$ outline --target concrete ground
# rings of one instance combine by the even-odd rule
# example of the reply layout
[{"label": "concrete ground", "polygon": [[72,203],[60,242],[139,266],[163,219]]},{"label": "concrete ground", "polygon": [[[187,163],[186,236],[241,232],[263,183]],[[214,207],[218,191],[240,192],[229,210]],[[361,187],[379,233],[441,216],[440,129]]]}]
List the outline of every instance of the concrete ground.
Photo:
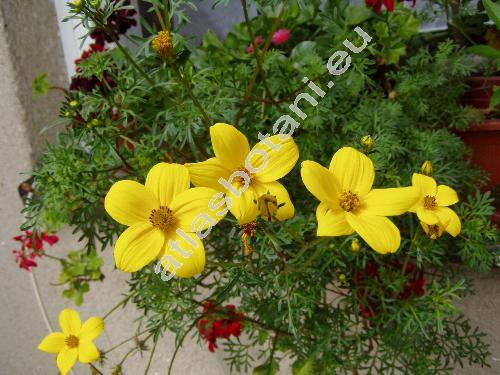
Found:
[{"label": "concrete ground", "polygon": [[[58,39],[41,36],[56,35],[54,13],[48,0],[0,0],[0,233],[0,338],[0,375],[49,375],[58,373],[53,357],[36,349],[39,342],[49,332],[34,291],[37,284],[51,326],[58,330],[57,315],[65,307],[76,307],[61,297],[62,287],[50,286],[58,279],[59,269],[57,262],[42,259],[32,275],[17,267],[11,252],[15,245],[11,238],[19,232],[19,226],[23,221],[20,211],[22,207],[17,191],[17,185],[25,179],[21,174],[32,168],[34,158],[45,141],[37,132],[57,115],[60,97],[54,94],[34,101],[30,87],[33,77],[47,70],[51,81],[65,86],[64,66]],[[463,305],[466,315],[488,335],[487,339],[492,345],[491,369],[472,368],[454,371],[454,374],[500,374],[500,271],[496,270],[490,274],[475,276],[477,294],[464,301]],[[127,274],[113,270],[112,251],[105,251],[103,255],[105,263],[103,268],[106,278],[102,283],[92,285],[83,305],[77,309],[84,319],[92,315],[103,315],[121,299],[121,295],[126,289]],[[203,374],[212,375],[230,374],[220,352],[212,353],[189,338],[178,354],[174,370],[175,375]],[[99,348],[108,349],[129,337],[138,313],[132,304],[123,309],[115,311],[107,321],[105,332],[97,341]],[[165,374],[174,349],[174,335],[166,334],[158,345],[149,374]],[[62,256],[80,247],[68,228],[59,233],[60,243],[49,250],[53,255]],[[148,358],[147,353],[142,356],[138,354],[129,357],[124,367],[126,375],[144,374]],[[103,372],[110,375],[112,367],[132,345],[123,345],[120,349],[110,353]],[[87,367],[75,366],[74,373],[80,375],[91,373]]]}]

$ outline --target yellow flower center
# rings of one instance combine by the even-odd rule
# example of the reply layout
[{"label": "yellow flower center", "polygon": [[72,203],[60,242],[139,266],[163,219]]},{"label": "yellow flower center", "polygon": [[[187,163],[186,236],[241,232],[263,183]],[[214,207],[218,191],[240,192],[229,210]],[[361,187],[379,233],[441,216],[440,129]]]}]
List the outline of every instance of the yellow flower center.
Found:
[{"label": "yellow flower center", "polygon": [[[240,188],[245,185],[245,178],[240,176],[236,176],[234,179],[234,184],[235,182],[236,187]],[[250,172],[245,168],[241,168],[236,171],[239,171],[245,173],[250,179],[250,184],[251,182],[252,176]]]},{"label": "yellow flower center", "polygon": [[160,31],[157,35],[152,42],[152,47],[160,57],[165,58],[169,57],[171,54],[173,49],[173,45],[171,36],[170,32],[166,31]]},{"label": "yellow flower center", "polygon": [[428,209],[432,209],[436,207],[437,205],[436,200],[434,196],[425,196],[424,199],[424,208]]},{"label": "yellow flower center", "polygon": [[269,218],[274,218],[276,215],[279,207],[276,196],[267,193],[259,197],[258,202],[258,207],[261,215],[265,220],[269,220]]},{"label": "yellow flower center", "polygon": [[172,212],[168,207],[164,206],[160,206],[160,208],[152,210],[149,218],[151,223],[153,227],[161,230],[166,231],[171,228],[175,225],[175,218]]},{"label": "yellow flower center", "polygon": [[79,344],[79,338],[73,335],[69,335],[65,340],[66,345],[70,348],[77,348]]},{"label": "yellow flower center", "polygon": [[348,190],[349,191],[344,191],[340,196],[339,206],[345,211],[350,212],[355,210],[359,207],[360,201],[358,195]]}]

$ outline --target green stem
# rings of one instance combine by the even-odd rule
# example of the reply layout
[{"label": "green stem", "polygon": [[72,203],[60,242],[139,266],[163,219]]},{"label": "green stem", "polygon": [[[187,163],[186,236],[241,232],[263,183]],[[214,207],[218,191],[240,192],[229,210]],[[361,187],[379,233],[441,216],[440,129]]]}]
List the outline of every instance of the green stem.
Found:
[{"label": "green stem", "polygon": [[179,81],[184,87],[188,93],[192,100],[195,106],[203,117],[203,121],[205,126],[208,130],[212,124],[212,122],[199,101],[192,91],[190,84],[185,78],[180,71],[176,63],[174,61],[171,66]]},{"label": "green stem", "polygon": [[145,370],[144,375],[147,375],[150,368],[150,366],[152,362],[153,357],[155,352],[158,341],[158,339],[156,340],[154,340],[154,342],[152,350],[150,354],[146,369]]},{"label": "green stem", "polygon": [[136,334],[133,336],[125,340],[124,340],[110,349],[107,350],[103,352],[103,354],[107,354],[121,346],[134,339],[140,336],[145,333],[150,331],[150,329],[148,329]]},{"label": "green stem", "polygon": [[58,257],[51,255],[48,254],[44,252],[43,255],[43,256],[48,258],[51,259],[56,260],[60,262],[63,261],[63,258]]},{"label": "green stem", "polygon": [[277,331],[273,340],[270,356],[269,358],[269,362],[267,370],[267,375],[273,374],[272,373],[272,365],[276,348],[277,341],[279,334]]},{"label": "green stem", "polygon": [[[257,64],[249,83],[245,91],[244,97],[239,110],[237,114],[235,122],[235,126],[239,126],[238,125],[248,104],[254,85],[259,74],[259,64]],[[269,49],[272,40],[272,36],[279,26],[280,26],[282,19],[288,0],[285,0],[283,3],[279,14],[273,25],[271,32],[268,36],[264,45],[263,51],[261,56],[262,62],[265,57]]]},{"label": "green stem", "polygon": [[89,366],[100,375],[104,375],[103,372],[102,372],[95,366],[91,363],[89,363]]},{"label": "green stem", "polygon": [[205,314],[202,314],[197,317],[184,333],[177,344],[175,348],[174,352],[172,356],[168,370],[168,375],[171,375],[174,362],[178,352],[184,341],[187,335],[191,330],[193,328],[194,328],[198,321]]},{"label": "green stem", "polygon": [[104,320],[110,315],[117,309],[121,306],[125,304],[130,298],[130,296],[127,296],[126,298],[121,301],[115,306],[107,313],[104,315],[103,320]]},{"label": "green stem", "polygon": [[265,91],[267,97],[272,98],[271,92],[268,86],[265,73],[262,66],[262,57],[258,46],[255,41],[255,38],[248,13],[247,4],[246,0],[241,0],[241,2],[244,14],[245,22],[247,27],[248,33],[251,39],[251,42],[256,60],[257,66],[261,76]]}]

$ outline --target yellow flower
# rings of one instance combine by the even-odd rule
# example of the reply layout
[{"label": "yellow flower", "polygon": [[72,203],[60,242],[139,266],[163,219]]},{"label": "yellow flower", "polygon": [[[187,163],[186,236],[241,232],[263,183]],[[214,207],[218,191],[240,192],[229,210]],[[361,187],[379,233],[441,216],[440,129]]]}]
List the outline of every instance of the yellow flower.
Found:
[{"label": "yellow flower", "polygon": [[306,187],[320,202],[316,212],[318,223],[317,236],[337,236],[350,235],[356,231],[375,251],[383,254],[396,252],[399,247],[401,239],[399,230],[386,216],[400,215],[406,212],[415,202],[418,197],[418,190],[412,187],[381,189],[371,189],[375,175],[373,163],[366,155],[350,147],[344,147],[335,153],[328,169],[313,161],[306,161],[302,163],[301,176]]},{"label": "yellow flower", "polygon": [[[112,186],[105,199],[105,209],[116,221],[129,227],[119,237],[115,246],[114,255],[117,268],[127,272],[134,272],[141,269],[152,261],[163,256],[173,257],[181,266],[175,270],[175,275],[181,277],[191,277],[201,272],[205,264],[205,254],[203,244],[195,233],[205,230],[218,222],[221,218],[213,213],[209,208],[212,204],[212,199],[217,192],[208,188],[190,188],[189,172],[185,166],[177,164],[159,163],[149,171],[144,186],[136,181],[124,180],[117,182]],[[168,271],[172,273],[172,266]]]},{"label": "yellow flower", "polygon": [[276,181],[289,173],[298,160],[299,154],[297,147],[291,136],[279,134],[263,139],[251,149],[246,137],[232,125],[218,123],[210,127],[210,134],[215,156],[203,162],[187,164],[192,181],[195,186],[207,186],[225,193],[228,208],[238,221],[240,225],[254,221],[260,213],[265,220],[270,219],[284,220],[293,217],[295,210],[288,193],[284,186]]},{"label": "yellow flower", "polygon": [[59,324],[62,332],[51,333],[44,338],[37,348],[40,350],[49,353],[58,353],[57,360],[57,365],[62,375],[66,375],[75,363],[77,359],[83,363],[90,363],[100,359],[100,353],[92,341],[96,339],[102,332],[104,328],[104,320],[98,317],[91,317],[82,324],[78,312],[70,309],[63,309],[59,316]]},{"label": "yellow flower", "polygon": [[446,231],[455,237],[461,232],[461,223],[460,219],[454,211],[447,207],[458,202],[458,197],[456,191],[445,185],[441,185],[437,186],[436,181],[431,177],[422,174],[414,173],[412,179],[412,185],[418,189],[419,193],[419,197],[417,201],[410,211],[416,213],[420,221],[429,226],[438,225],[444,227]]},{"label": "yellow flower", "polygon": [[172,53],[173,48],[173,44],[171,35],[169,31],[160,31],[157,35],[152,41],[152,47],[156,52],[159,56],[165,59],[169,57]]}]

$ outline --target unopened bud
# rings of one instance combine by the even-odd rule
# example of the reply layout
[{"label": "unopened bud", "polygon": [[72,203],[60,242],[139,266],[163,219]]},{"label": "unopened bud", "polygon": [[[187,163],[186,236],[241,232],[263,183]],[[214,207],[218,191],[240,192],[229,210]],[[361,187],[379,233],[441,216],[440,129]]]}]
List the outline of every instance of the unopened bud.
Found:
[{"label": "unopened bud", "polygon": [[344,282],[346,279],[346,278],[345,274],[340,274],[338,278],[340,282]]},{"label": "unopened bud", "polygon": [[70,107],[74,108],[78,107],[79,103],[77,100],[73,100],[69,103]]},{"label": "unopened bud", "polygon": [[99,120],[97,119],[92,119],[90,123],[90,125],[94,127],[99,125]]},{"label": "unopened bud", "polygon": [[422,164],[421,169],[422,173],[429,176],[433,173],[433,168],[432,163],[428,160],[427,160]]},{"label": "unopened bud", "polygon": [[374,145],[374,141],[372,137],[369,135],[365,135],[367,136],[363,136],[360,140],[361,145],[367,150],[368,150],[372,149]]},{"label": "unopened bud", "polygon": [[354,239],[353,241],[352,239],[351,245],[351,249],[352,251],[357,253],[358,251],[359,253],[360,248],[360,244],[358,239]]}]

